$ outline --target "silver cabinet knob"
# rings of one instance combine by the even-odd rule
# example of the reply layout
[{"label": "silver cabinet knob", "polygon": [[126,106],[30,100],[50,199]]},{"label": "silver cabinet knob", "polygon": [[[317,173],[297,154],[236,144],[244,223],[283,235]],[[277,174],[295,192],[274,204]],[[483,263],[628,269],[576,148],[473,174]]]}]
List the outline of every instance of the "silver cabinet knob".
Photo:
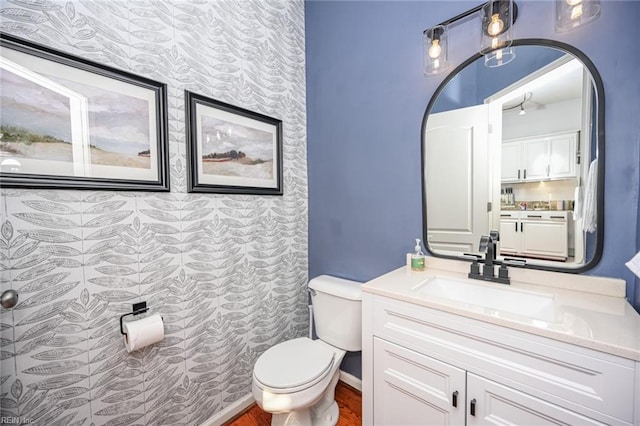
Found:
[{"label": "silver cabinet knob", "polygon": [[11,289],[7,290],[2,293],[1,298],[0,304],[3,308],[8,309],[10,309],[14,307],[18,302],[18,294],[15,290]]}]

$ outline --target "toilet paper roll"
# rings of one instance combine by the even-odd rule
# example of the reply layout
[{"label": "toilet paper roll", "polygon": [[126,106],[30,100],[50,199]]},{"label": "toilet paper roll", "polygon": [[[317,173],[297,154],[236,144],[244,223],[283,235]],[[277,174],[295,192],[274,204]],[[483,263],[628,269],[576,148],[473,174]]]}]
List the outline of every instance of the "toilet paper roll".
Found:
[{"label": "toilet paper roll", "polygon": [[155,314],[142,319],[128,322],[123,324],[123,329],[126,334],[124,337],[124,342],[128,353],[138,349],[145,347],[160,341],[164,338],[164,326],[163,321],[160,315]]}]

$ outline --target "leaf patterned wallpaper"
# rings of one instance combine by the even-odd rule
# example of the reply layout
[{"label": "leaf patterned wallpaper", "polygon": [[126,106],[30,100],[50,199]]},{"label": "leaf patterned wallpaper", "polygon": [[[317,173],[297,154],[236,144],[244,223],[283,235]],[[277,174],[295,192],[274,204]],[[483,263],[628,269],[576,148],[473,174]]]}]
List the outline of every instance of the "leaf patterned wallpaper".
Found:
[{"label": "leaf patterned wallpaper", "polygon": [[[307,189],[304,30],[304,5],[302,0],[89,0],[67,1],[39,0],[1,0],[0,27],[4,32],[168,84],[171,193],[0,189],[0,276],[2,289],[15,288],[20,294],[19,306],[0,314],[1,372],[0,408],[2,417],[19,417],[40,425],[198,425],[251,391],[252,366],[259,355],[274,343],[307,334]],[[284,120],[284,197],[186,194],[184,89]],[[165,319],[165,339],[157,345],[127,354],[119,330],[118,316],[131,310],[131,304],[143,300]]]}]

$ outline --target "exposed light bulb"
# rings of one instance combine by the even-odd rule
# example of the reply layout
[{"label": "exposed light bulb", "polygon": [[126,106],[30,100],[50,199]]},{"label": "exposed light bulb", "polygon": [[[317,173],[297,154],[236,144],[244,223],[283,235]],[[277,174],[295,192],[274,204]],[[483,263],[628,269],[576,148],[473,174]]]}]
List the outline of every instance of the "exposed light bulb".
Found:
[{"label": "exposed light bulb", "polygon": [[556,0],[556,11],[555,28],[557,32],[562,32],[570,30],[593,21],[600,16],[602,0]]},{"label": "exposed light bulb", "polygon": [[487,29],[487,33],[492,36],[497,36],[495,35],[501,34],[504,29],[504,23],[500,18],[499,14],[497,13],[492,15],[491,20],[489,24]]},{"label": "exposed light bulb", "polygon": [[571,19],[574,20],[578,19],[579,18],[583,15],[583,11],[582,4],[580,3],[571,8]]},{"label": "exposed light bulb", "polygon": [[428,50],[428,54],[430,58],[434,59],[438,58],[441,54],[442,49],[440,45],[440,40],[438,39],[433,39],[430,47]]}]

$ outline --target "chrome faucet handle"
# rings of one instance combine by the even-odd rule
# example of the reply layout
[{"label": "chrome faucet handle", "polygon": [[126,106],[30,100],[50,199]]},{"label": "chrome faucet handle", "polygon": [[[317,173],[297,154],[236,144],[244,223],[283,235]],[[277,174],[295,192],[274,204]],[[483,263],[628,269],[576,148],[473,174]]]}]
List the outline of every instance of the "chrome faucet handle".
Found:
[{"label": "chrome faucet handle", "polygon": [[478,252],[486,253],[488,249],[489,244],[491,241],[490,236],[484,235],[482,235],[480,240]]},{"label": "chrome faucet handle", "polygon": [[482,256],[478,254],[468,253],[463,253],[463,254],[458,256],[459,259],[470,260],[477,261],[482,259]]},{"label": "chrome faucet handle", "polygon": [[500,241],[499,232],[498,230],[491,230],[490,233],[489,237],[491,241],[496,242]]}]

